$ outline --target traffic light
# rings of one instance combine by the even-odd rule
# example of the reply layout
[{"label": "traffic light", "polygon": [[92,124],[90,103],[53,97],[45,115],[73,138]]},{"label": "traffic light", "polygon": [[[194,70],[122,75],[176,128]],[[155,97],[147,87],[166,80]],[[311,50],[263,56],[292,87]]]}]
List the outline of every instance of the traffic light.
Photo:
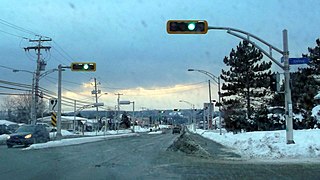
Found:
[{"label": "traffic light", "polygon": [[167,32],[170,34],[206,34],[208,30],[208,25],[207,21],[203,20],[169,20],[167,23]]},{"label": "traffic light", "polygon": [[280,74],[278,73],[274,73],[270,75],[270,87],[271,91],[278,92],[280,90],[280,86],[279,82],[280,78]]},{"label": "traffic light", "polygon": [[71,64],[71,70],[74,71],[96,71],[96,63],[90,62],[75,62]]}]

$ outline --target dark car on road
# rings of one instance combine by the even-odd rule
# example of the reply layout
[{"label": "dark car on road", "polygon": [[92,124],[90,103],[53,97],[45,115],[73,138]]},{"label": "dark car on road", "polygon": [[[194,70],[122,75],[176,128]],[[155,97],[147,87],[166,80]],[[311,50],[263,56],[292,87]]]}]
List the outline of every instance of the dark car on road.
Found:
[{"label": "dark car on road", "polygon": [[32,144],[39,143],[43,143],[49,141],[50,139],[49,133],[45,127],[46,126],[40,125],[25,125],[18,128],[15,133],[11,134],[10,135],[7,140],[6,143],[7,143],[7,147],[10,148],[14,146],[15,145],[23,145],[26,147]]},{"label": "dark car on road", "polygon": [[181,126],[175,126],[174,128],[173,126],[172,133],[173,134],[177,133],[180,134],[181,130]]},{"label": "dark car on road", "polygon": [[0,126],[0,135],[5,134],[10,134],[10,132],[7,127],[6,125],[2,124]]}]

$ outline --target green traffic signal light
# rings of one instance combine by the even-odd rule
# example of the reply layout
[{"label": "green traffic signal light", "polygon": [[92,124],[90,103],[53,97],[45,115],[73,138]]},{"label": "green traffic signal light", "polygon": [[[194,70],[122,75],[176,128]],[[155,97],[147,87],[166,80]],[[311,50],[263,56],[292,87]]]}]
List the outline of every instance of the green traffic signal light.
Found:
[{"label": "green traffic signal light", "polygon": [[203,20],[169,20],[167,23],[167,32],[170,34],[206,34],[208,30],[208,25],[207,21]]},{"label": "green traffic signal light", "polygon": [[195,23],[189,23],[188,25],[188,29],[191,31],[193,31],[194,30],[196,26]]},{"label": "green traffic signal light", "polygon": [[75,62],[71,64],[71,70],[74,71],[96,71],[96,63],[90,62]]}]

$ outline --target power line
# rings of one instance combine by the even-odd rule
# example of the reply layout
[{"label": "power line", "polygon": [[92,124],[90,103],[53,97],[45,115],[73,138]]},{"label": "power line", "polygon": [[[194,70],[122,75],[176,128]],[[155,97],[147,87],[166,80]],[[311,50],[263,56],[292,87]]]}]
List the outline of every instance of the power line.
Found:
[{"label": "power line", "polygon": [[21,95],[22,96],[27,94],[15,93],[10,93],[0,92],[0,95],[10,95],[8,96],[15,95]]},{"label": "power line", "polygon": [[26,33],[37,36],[41,36],[40,35],[36,33],[21,27],[11,23],[2,19],[0,19],[0,24],[3,24],[4,25],[20,31]]},{"label": "power line", "polygon": [[18,35],[11,33],[1,30],[0,31],[0,32],[13,36],[24,39],[28,40],[30,39],[23,36]]},{"label": "power line", "polygon": [[[31,85],[24,84],[12,82],[1,80],[0,79],[0,83],[1,83],[9,85],[14,86],[16,87],[1,86],[0,87],[1,88],[14,90],[23,91],[27,91],[31,92]],[[47,93],[48,95],[48,96],[52,97],[52,98],[56,96],[56,93],[41,87],[38,88],[43,92]],[[67,100],[76,101],[80,103],[81,104],[91,104],[91,102],[83,101],[78,100],[70,98],[63,96],[64,99],[68,99],[66,100],[64,101],[70,102],[68,101]],[[19,88],[15,88],[17,87],[21,87]],[[24,89],[20,89],[22,88],[26,88]]]}]

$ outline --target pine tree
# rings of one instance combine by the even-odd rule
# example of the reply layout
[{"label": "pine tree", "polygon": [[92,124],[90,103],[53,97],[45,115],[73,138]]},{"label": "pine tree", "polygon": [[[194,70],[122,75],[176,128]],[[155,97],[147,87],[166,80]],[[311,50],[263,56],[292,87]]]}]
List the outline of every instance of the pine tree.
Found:
[{"label": "pine tree", "polygon": [[308,57],[310,59],[310,63],[308,64],[313,74],[319,75],[320,73],[320,39],[317,39],[316,42],[316,47],[312,48],[309,47],[308,49],[308,53],[306,54],[302,54],[303,57]]},{"label": "pine tree", "polygon": [[231,68],[228,71],[222,70],[221,78],[223,79],[225,83],[223,83],[222,88],[225,92],[221,94],[224,98],[224,104],[227,106],[233,103],[233,100],[237,98],[243,104],[237,108],[246,108],[246,115],[250,120],[253,110],[252,103],[255,106],[262,104],[265,99],[266,95],[270,94],[269,85],[269,77],[271,74],[271,70],[270,70],[272,63],[268,62],[262,61],[263,55],[260,51],[246,41],[240,42],[236,50],[232,49],[229,57],[224,57],[224,63]]}]

